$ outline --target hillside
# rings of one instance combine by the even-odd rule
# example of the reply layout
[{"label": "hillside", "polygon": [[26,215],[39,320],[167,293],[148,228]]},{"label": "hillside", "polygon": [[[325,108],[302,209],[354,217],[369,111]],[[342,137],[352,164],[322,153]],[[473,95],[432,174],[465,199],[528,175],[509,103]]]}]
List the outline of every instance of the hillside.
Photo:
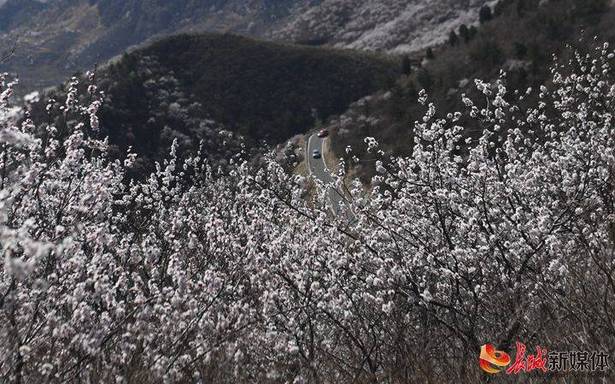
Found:
[{"label": "hillside", "polygon": [[[187,147],[194,148],[201,139],[208,138],[224,126],[227,130],[241,135],[250,143],[266,142],[272,145],[281,142],[312,127],[317,119],[325,119],[342,112],[353,102],[368,94],[391,86],[398,76],[398,63],[389,59],[383,59],[374,55],[333,49],[277,44],[231,35],[202,34],[198,35],[180,35],[164,39],[147,47],[125,55],[118,61],[100,70],[96,81],[106,95],[106,101],[101,111],[102,130],[122,153],[130,146],[148,159],[157,159],[167,151],[173,139],[177,138]],[[218,153],[221,149],[211,145],[211,150]]]},{"label": "hillside", "polygon": [[[327,123],[333,134],[334,149],[338,157],[346,157],[346,147],[350,146],[363,161],[357,165],[356,169],[366,182],[373,173],[373,162],[370,155],[365,153],[363,139],[368,136],[377,138],[386,153],[409,154],[413,146],[412,127],[415,121],[420,121],[427,109],[417,102],[419,90],[425,89],[436,106],[438,117],[466,109],[460,95],[465,94],[479,98],[473,83],[473,79],[493,80],[499,77],[501,69],[506,72],[506,85],[508,89],[524,92],[529,87],[536,88],[546,83],[551,77],[550,68],[553,63],[553,55],[558,55],[560,60],[565,60],[571,51],[566,43],[582,51],[592,45],[592,37],[596,35],[599,41],[615,41],[615,31],[611,28],[615,17],[615,10],[608,0],[511,0],[500,3],[495,9],[492,19],[485,21],[474,35],[455,30],[455,39],[433,51],[432,57],[424,57],[422,65],[406,68],[408,75],[401,78],[391,89],[371,95],[352,105],[350,109]],[[472,122],[460,121],[465,125],[472,131]],[[534,101],[530,96],[525,102]]]},{"label": "hillside", "polygon": [[15,56],[10,62],[0,67],[1,71],[18,71],[24,87],[31,88],[41,88],[57,85],[73,72],[92,68],[96,64],[101,64],[132,46],[145,42],[149,39],[185,31],[229,31],[252,35],[260,35],[262,31],[272,28],[292,10],[298,0],[279,1],[263,0],[175,0],[171,1],[149,0],[52,0],[44,2],[36,0],[6,0],[5,4],[0,5],[0,50],[16,46]]},{"label": "hillside", "polygon": [[374,51],[403,52],[415,52],[445,41],[450,31],[464,24],[477,24],[479,9],[483,6],[496,4],[498,0],[432,0],[428,1],[414,0],[410,1],[404,0],[325,0],[318,4],[307,7],[294,18],[279,29],[273,32],[273,36],[283,39],[318,44],[325,44],[340,47]]},{"label": "hillside", "polygon": [[475,24],[478,19],[478,9],[488,0],[415,0],[411,1],[389,0],[199,0],[175,0],[171,1],[147,0],[4,0],[0,5],[0,52],[16,47],[15,54],[9,62],[0,64],[0,72],[18,72],[23,90],[40,89],[59,84],[76,71],[92,69],[96,64],[101,64],[130,48],[160,37],[185,32],[228,32],[285,42],[293,42],[377,51],[395,51],[414,52],[439,43],[445,39],[449,31],[462,23]]},{"label": "hillside", "polygon": [[[0,30],[21,40],[6,67],[26,71],[25,84],[0,71],[0,384],[211,384],[615,383],[615,260],[615,0],[504,0],[475,12],[481,2],[444,0],[0,0]],[[194,32],[163,36],[210,22],[214,27],[293,40],[291,24],[318,34],[297,35],[302,44],[265,41],[229,33]],[[55,86],[16,98],[13,90],[43,83],[101,59],[95,70],[74,73]],[[289,31],[289,36],[268,34],[275,29]]]}]

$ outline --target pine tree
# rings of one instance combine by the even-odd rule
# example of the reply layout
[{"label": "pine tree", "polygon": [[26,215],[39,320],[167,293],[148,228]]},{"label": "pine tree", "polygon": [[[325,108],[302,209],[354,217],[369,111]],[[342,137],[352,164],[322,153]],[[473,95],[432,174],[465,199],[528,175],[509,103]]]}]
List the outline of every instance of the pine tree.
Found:
[{"label": "pine tree", "polygon": [[479,20],[481,24],[483,24],[491,20],[492,20],[493,17],[491,8],[486,5],[482,7],[481,8],[479,12]]},{"label": "pine tree", "polygon": [[432,48],[428,48],[426,51],[426,58],[430,60],[432,60],[436,57],[435,56],[433,52]]},{"label": "pine tree", "polygon": [[404,55],[402,58],[401,63],[401,73],[404,75],[410,75],[412,69],[411,64],[410,57],[409,59],[408,55]]},{"label": "pine tree", "polygon": [[449,43],[451,46],[455,46],[458,44],[459,40],[457,33],[453,30],[452,30],[449,35]]},{"label": "pine tree", "polygon": [[468,28],[465,24],[462,24],[459,28],[459,35],[464,39],[465,43],[468,43],[470,40],[470,32]]}]

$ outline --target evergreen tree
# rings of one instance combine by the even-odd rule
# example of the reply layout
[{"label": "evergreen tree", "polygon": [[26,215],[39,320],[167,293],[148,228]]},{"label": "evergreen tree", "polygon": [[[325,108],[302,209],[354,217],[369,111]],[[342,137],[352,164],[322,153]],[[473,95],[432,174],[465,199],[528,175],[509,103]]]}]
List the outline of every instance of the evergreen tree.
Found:
[{"label": "evergreen tree", "polygon": [[426,51],[426,58],[430,60],[432,60],[436,57],[435,56],[433,52],[432,48],[428,48]]},{"label": "evergreen tree", "polygon": [[455,46],[458,44],[459,40],[457,33],[453,30],[452,30],[449,35],[449,43],[451,46]]},{"label": "evergreen tree", "polygon": [[409,59],[408,55],[404,55],[402,58],[401,63],[401,73],[406,76],[410,74],[412,69],[411,64],[410,57]]},{"label": "evergreen tree", "polygon": [[462,24],[459,28],[459,35],[464,39],[465,43],[468,43],[470,40],[470,31],[466,25],[464,24]]},{"label": "evergreen tree", "polygon": [[479,12],[479,20],[481,24],[483,24],[491,20],[492,20],[493,17],[491,8],[487,5],[486,5],[482,7],[481,8]]}]

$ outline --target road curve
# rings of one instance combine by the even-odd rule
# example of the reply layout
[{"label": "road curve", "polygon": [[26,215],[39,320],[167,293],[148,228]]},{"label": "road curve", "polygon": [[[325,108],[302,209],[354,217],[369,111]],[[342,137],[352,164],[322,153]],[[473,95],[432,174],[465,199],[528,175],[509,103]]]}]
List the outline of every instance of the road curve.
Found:
[{"label": "road curve", "polygon": [[[306,149],[307,153],[306,154],[307,164],[310,174],[325,185],[328,185],[326,195],[329,201],[333,213],[338,217],[345,215],[351,220],[352,215],[343,208],[342,209],[343,194],[334,188],[334,180],[326,165],[324,158],[323,144],[326,138],[321,138],[316,134],[312,134],[308,139],[308,143]],[[318,159],[313,158],[313,154],[314,150],[318,150],[322,156]]]}]

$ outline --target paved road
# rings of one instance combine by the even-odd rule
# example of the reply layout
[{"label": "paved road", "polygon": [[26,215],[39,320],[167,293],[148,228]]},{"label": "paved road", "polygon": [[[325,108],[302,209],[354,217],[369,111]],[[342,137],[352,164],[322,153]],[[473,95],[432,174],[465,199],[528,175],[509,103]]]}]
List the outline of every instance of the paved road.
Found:
[{"label": "paved road", "polygon": [[343,215],[348,217],[349,221],[353,220],[352,213],[340,206],[343,201],[342,193],[337,191],[333,186],[334,180],[324,161],[324,155],[319,159],[314,159],[312,154],[314,150],[318,150],[323,155],[323,144],[326,139],[318,137],[317,134],[313,134],[309,137],[308,141],[306,157],[309,170],[312,176],[319,180],[326,185],[330,185],[327,190],[326,196],[331,204],[333,213],[337,216]]}]

